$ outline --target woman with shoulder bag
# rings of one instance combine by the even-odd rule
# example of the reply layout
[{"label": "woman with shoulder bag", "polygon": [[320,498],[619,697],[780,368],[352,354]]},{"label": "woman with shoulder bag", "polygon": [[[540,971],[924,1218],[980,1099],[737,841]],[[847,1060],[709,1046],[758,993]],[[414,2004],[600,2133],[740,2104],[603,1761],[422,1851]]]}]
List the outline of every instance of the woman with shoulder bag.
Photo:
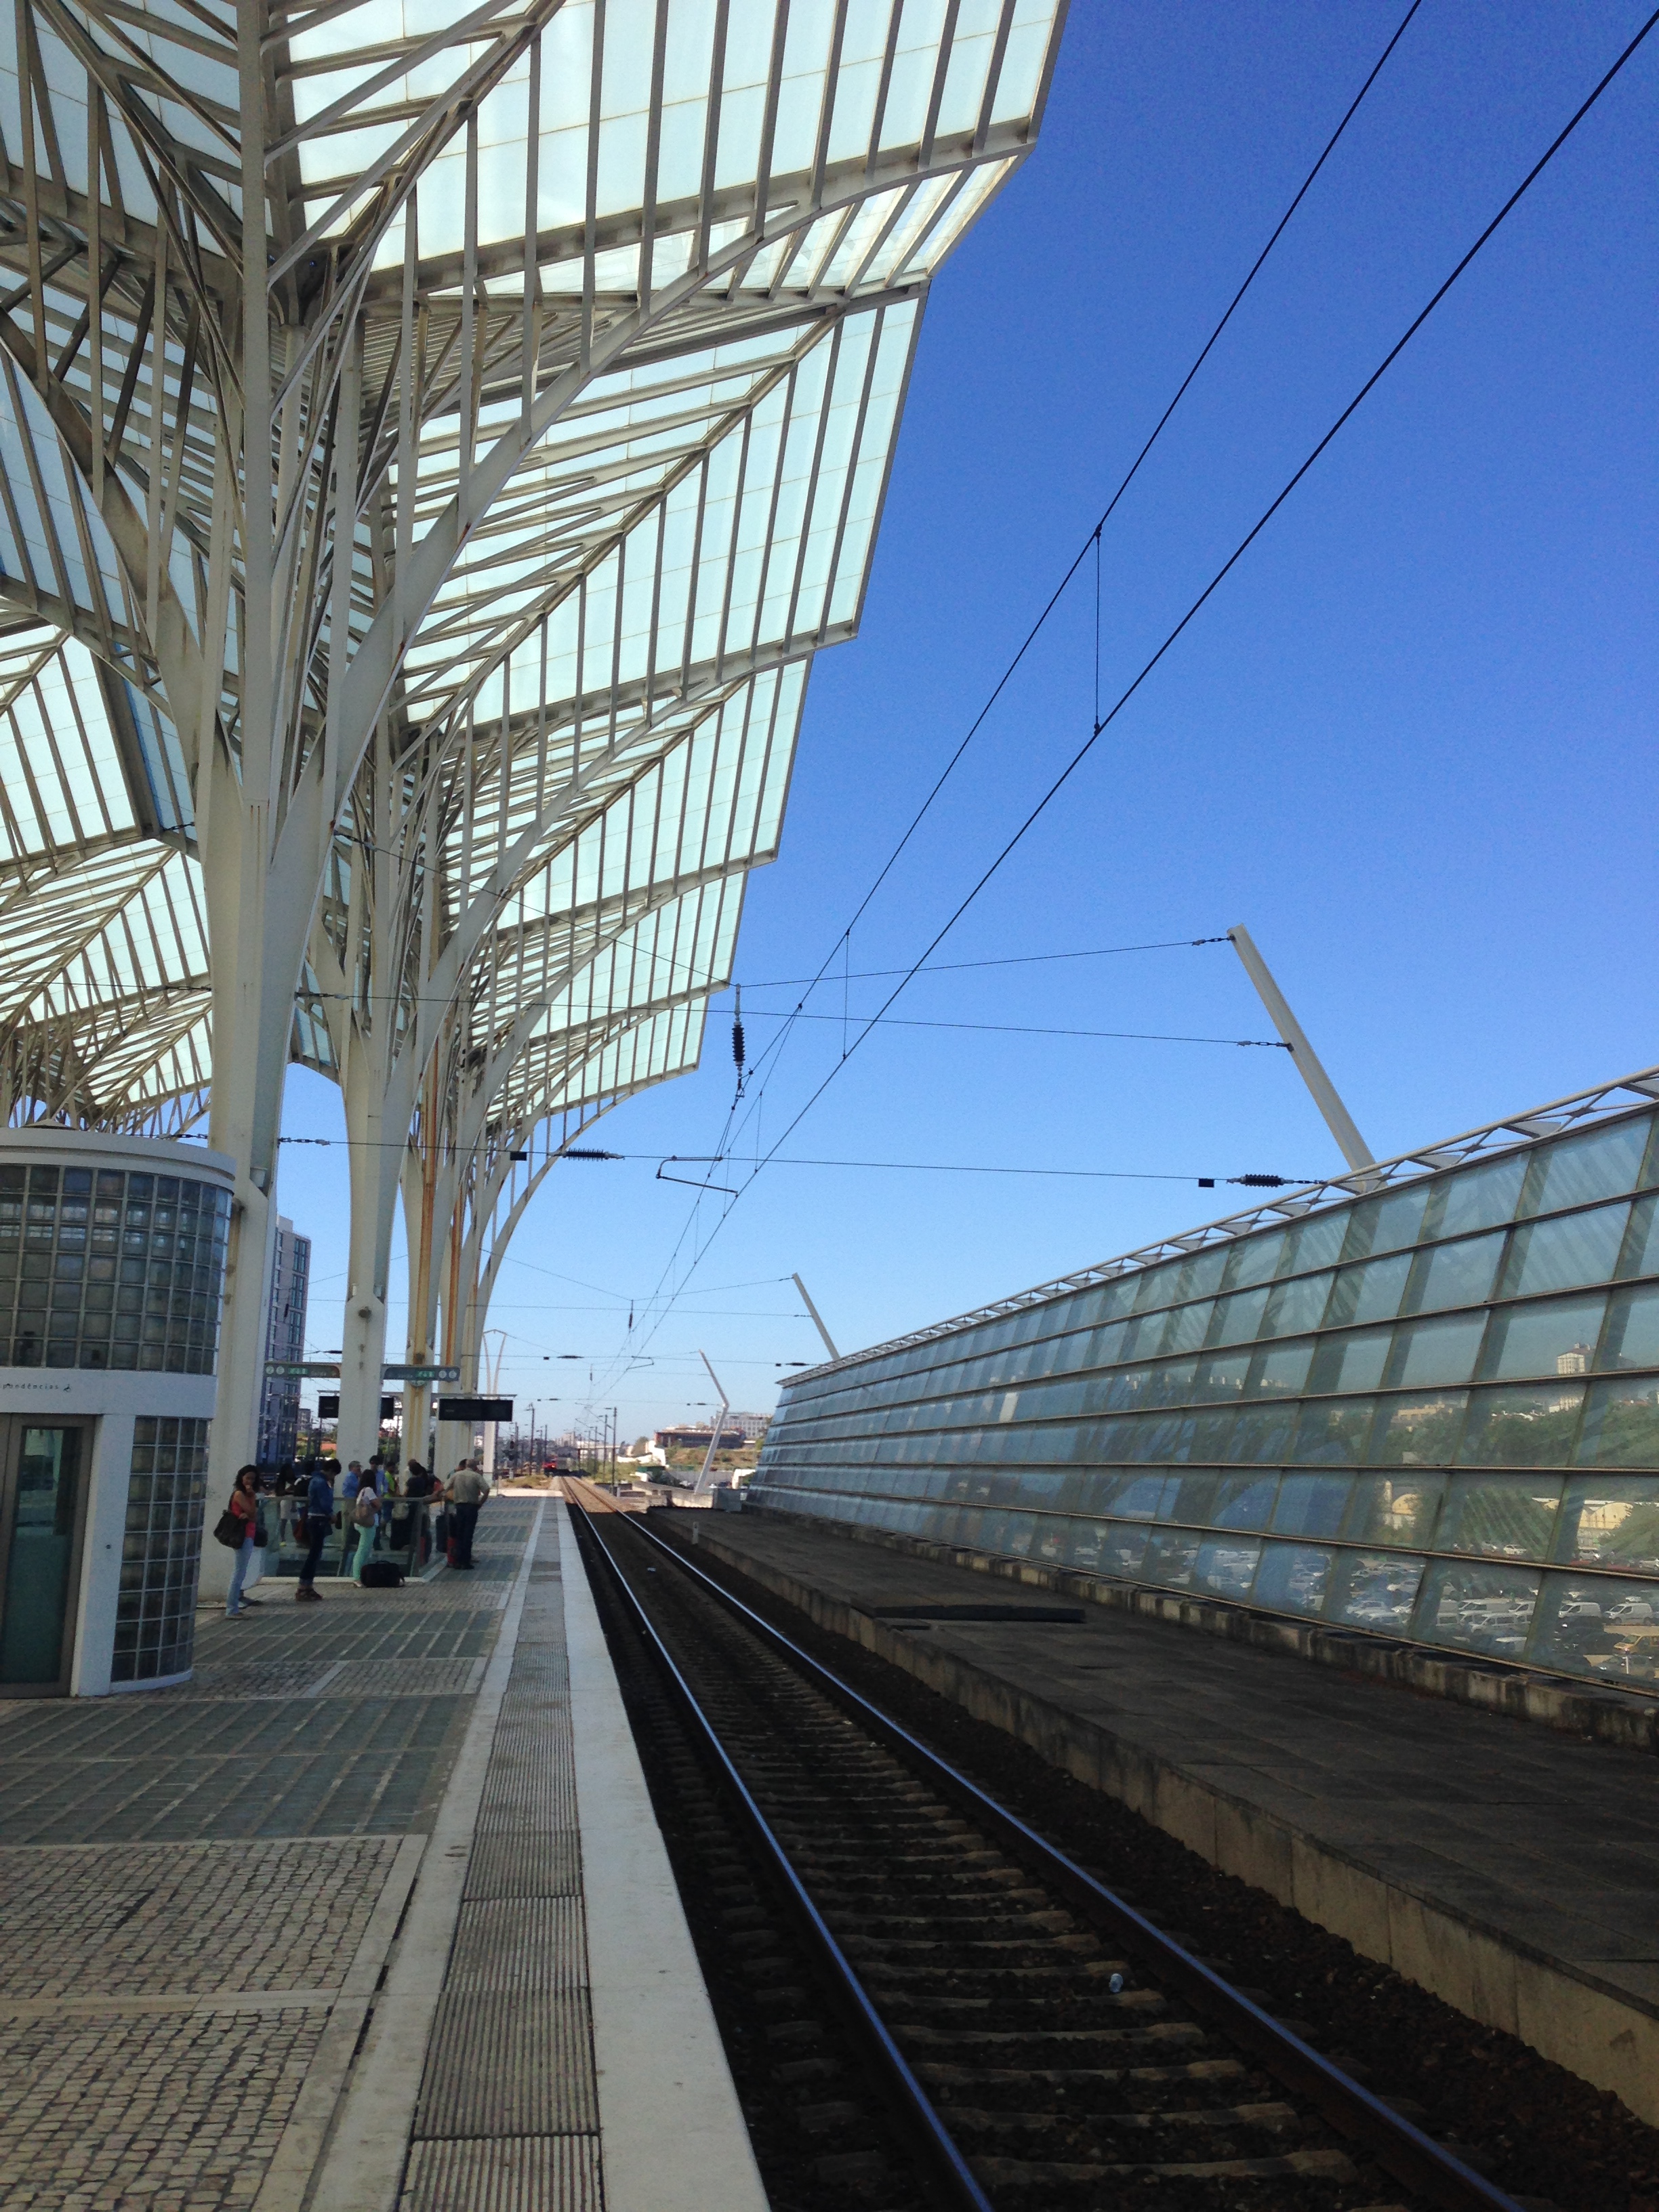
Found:
[{"label": "woman with shoulder bag", "polygon": [[362,1589],[363,1569],[372,1553],[380,1511],[380,1499],[374,1487],[365,1480],[356,1492],[351,1506],[351,1524],[356,1533],[356,1545],[350,1568],[350,1579],[356,1587]]},{"label": "woman with shoulder bag", "polygon": [[220,1522],[221,1540],[228,1542],[234,1538],[236,1558],[227,1599],[227,1618],[238,1618],[246,1608],[260,1601],[244,1595],[244,1584],[254,1556],[260,1516],[257,1468],[249,1463],[239,1469],[226,1513]]}]

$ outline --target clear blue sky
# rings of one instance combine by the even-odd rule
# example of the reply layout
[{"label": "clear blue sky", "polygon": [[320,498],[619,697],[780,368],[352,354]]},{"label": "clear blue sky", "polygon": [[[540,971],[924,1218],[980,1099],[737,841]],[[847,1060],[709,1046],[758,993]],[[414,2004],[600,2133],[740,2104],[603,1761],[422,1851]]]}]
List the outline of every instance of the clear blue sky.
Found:
[{"label": "clear blue sky", "polygon": [[[1379,1157],[1658,1061],[1654,930],[1654,142],[1659,94],[1656,33],[936,957],[963,961],[1251,929]],[[814,972],[1079,545],[1404,7],[1184,3],[1074,8],[1040,146],[937,282],[921,338],[860,641],[817,662],[780,862],[752,877],[738,959],[751,1057],[799,994],[758,986]],[[1104,693],[1115,696],[1548,143],[1644,17],[1641,5],[1428,0],[1106,534],[1103,557]],[[707,1348],[738,1407],[769,1409],[780,1368],[819,1351],[787,1276],[798,1269],[847,1351],[1224,1212],[1230,1198],[1177,1182],[1079,1182],[775,1166],[734,1208],[672,1311],[635,1328],[657,1364],[620,1374],[627,1301],[655,1291],[685,1227],[692,1194],[632,1163],[556,1169],[514,1243],[492,1317],[510,1336],[502,1381],[557,1430],[617,1403],[625,1437],[711,1398],[696,1352]],[[1335,1149],[1282,1052],[892,1027],[851,1059],[786,1150],[817,1158],[1072,1167],[1184,1176],[1336,1171]],[[1088,730],[1092,690],[1092,585],[1073,592],[851,942],[854,970],[908,965]],[[1221,946],[920,979],[893,1011],[915,1019],[1260,1036],[1271,1034],[1231,949]],[[713,1009],[702,1070],[611,1115],[595,1139],[629,1152],[709,1152],[730,1105],[729,999]],[[344,1152],[287,1151],[279,1202],[316,1241],[312,1344],[334,1346],[343,1277]],[[758,1132],[769,1142],[842,1052],[835,1021],[798,1027],[765,1091]],[[286,1128],[337,1133],[338,1097],[291,1071]],[[852,984],[854,1012],[886,986]]]}]

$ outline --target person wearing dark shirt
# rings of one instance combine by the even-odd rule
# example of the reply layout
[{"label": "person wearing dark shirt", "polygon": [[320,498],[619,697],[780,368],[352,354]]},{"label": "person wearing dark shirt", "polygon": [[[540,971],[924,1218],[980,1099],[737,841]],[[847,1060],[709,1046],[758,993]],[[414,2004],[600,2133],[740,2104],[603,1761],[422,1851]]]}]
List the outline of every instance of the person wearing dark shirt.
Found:
[{"label": "person wearing dark shirt", "polygon": [[296,1595],[297,1601],[321,1601],[313,1584],[324,1547],[332,1527],[335,1507],[333,1486],[319,1463],[319,1471],[313,1473],[307,1486],[304,1538],[307,1548],[301,1567]]}]

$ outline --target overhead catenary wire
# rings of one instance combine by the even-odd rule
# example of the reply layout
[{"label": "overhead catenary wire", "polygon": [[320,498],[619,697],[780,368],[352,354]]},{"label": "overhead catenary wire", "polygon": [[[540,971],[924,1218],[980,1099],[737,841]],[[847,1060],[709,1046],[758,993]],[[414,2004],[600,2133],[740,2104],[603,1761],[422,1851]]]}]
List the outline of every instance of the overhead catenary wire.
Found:
[{"label": "overhead catenary wire", "polygon": [[[1649,15],[1251,526],[1104,714],[1097,710],[1090,733],[900,980],[872,1018],[809,1095],[768,1151],[757,1158],[736,1195],[751,1186],[880,1020],[988,884],[1205,606],[1609,88],[1659,22],[1659,9]],[[1092,532],[996,687],[974,730],[1011,678],[1095,540]],[[698,1263],[732,1210],[726,1206],[691,1263]],[[876,881],[881,882],[915,830],[914,821]],[[969,740],[965,738],[945,771],[947,776]],[[862,913],[876,885],[854,914]]]},{"label": "overhead catenary wire", "polygon": [[[1272,253],[1282,234],[1339,143],[1417,12],[1421,0],[1413,0],[1291,200],[1130,465],[1116,486],[1092,532],[1027,634],[962,740],[944,767],[815,976],[808,983],[808,994],[818,986],[840,949],[844,969],[850,967],[850,933],[898,860],[1054,610],[1092,544],[1097,561],[1096,717],[1098,720],[1098,586],[1101,534]],[[665,1282],[697,1218],[695,1203],[663,1270]],[[785,1024],[762,1057],[776,1062],[793,1030]],[[759,1066],[749,1070],[752,1113],[758,1114],[766,1086],[752,1082]],[[735,1098],[721,1133],[722,1150],[730,1133],[738,1103]],[[851,1049],[843,1037],[842,1064]],[[699,1263],[699,1254],[693,1256],[688,1273]]]},{"label": "overhead catenary wire", "polygon": [[[1285,1176],[1276,1173],[1250,1173],[1236,1176],[1200,1176],[1188,1172],[1042,1169],[1024,1165],[964,1165],[957,1164],[791,1158],[769,1153],[762,1164],[861,1169],[907,1170],[921,1172],[992,1175],[1049,1175],[1108,1180],[1155,1180],[1199,1183],[1202,1187],[1213,1187],[1217,1182],[1264,1187],[1282,1187],[1320,1182],[1317,1176]],[[748,1165],[727,1154],[689,1155],[611,1152],[587,1156],[599,1161],[652,1164],[660,1168],[678,1164]],[[602,1308],[547,1306],[546,1310],[595,1310],[623,1312],[629,1310],[626,1300]],[[285,1140],[319,1145],[344,1144],[350,1140],[315,1139]],[[697,1182],[691,1187],[717,1190],[722,1187]],[[664,1176],[659,1180],[685,1182],[690,1179]],[[535,1263],[518,1261],[513,1263],[532,1267]],[[695,1295],[714,1295],[708,1290]]]},{"label": "overhead catenary wire", "polygon": [[[1659,21],[1658,9],[1648,19],[1370,374],[1105,714],[1096,717],[1090,733],[968,891],[849,1048],[848,1057],[863,1042],[1030,831],[1112,724],[1138,692],[1512,211]],[[844,1060],[832,1067],[774,1144],[775,1153],[838,1073]]]},{"label": "overhead catenary wire", "polygon": [[[1294,1048],[1282,1039],[1237,1038],[1177,1033],[1144,1033],[1056,1026],[962,1022],[878,1015],[869,1018],[870,1025],[1019,1035],[1228,1046],[1291,1051]],[[863,1015],[799,1014],[751,1009],[751,1018],[793,1019],[839,1023],[865,1021]]]},{"label": "overhead catenary wire", "polygon": [[[815,1158],[769,1155],[767,1165],[967,1175],[1036,1176],[1069,1179],[1160,1181],[1197,1184],[1200,1188],[1214,1188],[1218,1183],[1253,1188],[1286,1188],[1318,1183],[1319,1176],[1286,1176],[1276,1173],[1255,1171],[1231,1176],[1205,1176],[1172,1171],[1111,1170],[928,1162]],[[683,1164],[701,1164],[705,1155],[689,1162],[682,1155]],[[654,1155],[622,1156],[655,1158]]]},{"label": "overhead catenary wire", "polygon": [[[807,981],[808,993],[822,982],[839,951],[847,969],[851,933],[894,867],[1066,592],[1092,545],[1096,550],[1097,598],[1100,534],[1146,461],[1301,204],[1338,144],[1420,5],[1420,0],[1413,1],[1323,147],[1111,496],[1092,532],[1026,635],[975,719],[876,876],[816,975]],[[790,1032],[786,1026],[768,1049],[775,1058],[780,1054]],[[1096,644],[1096,698],[1097,716],[1099,641],[1097,607]],[[843,1042],[842,1060],[852,1049]]]},{"label": "overhead catenary wire", "polygon": [[[1231,943],[1226,933],[1218,935],[1019,956],[999,956],[977,960],[929,963],[917,972],[933,974],[954,973],[973,969],[1100,957],[1166,949],[1188,949]],[[751,991],[814,984],[819,978],[799,976],[747,982],[743,988]],[[877,970],[849,971],[845,981],[878,980],[911,972],[907,969],[896,968]]]},{"label": "overhead catenary wire", "polygon": [[[1140,471],[1299,207],[1339,143],[1420,6],[1421,0],[1413,1],[1307,173],[1143,444],[1116,486],[1088,538],[1025,635],[983,705],[850,918],[842,938],[848,936],[879,890],[1050,617],[1093,546],[1097,556],[1100,535]],[[1097,629],[1096,665],[1097,687],[1099,641]]]}]

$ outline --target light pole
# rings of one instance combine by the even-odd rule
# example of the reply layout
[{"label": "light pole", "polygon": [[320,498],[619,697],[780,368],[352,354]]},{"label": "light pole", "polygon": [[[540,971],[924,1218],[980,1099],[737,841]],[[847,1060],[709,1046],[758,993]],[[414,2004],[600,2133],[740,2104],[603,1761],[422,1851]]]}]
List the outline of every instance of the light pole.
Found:
[{"label": "light pole", "polygon": [[[498,1395],[500,1368],[507,1338],[506,1330],[497,1328],[481,1331],[480,1343],[483,1356],[487,1395]],[[487,1477],[495,1474],[497,1433],[497,1424],[492,1420],[483,1424],[483,1472]],[[489,1342],[492,1337],[497,1340],[492,1357]]]}]

